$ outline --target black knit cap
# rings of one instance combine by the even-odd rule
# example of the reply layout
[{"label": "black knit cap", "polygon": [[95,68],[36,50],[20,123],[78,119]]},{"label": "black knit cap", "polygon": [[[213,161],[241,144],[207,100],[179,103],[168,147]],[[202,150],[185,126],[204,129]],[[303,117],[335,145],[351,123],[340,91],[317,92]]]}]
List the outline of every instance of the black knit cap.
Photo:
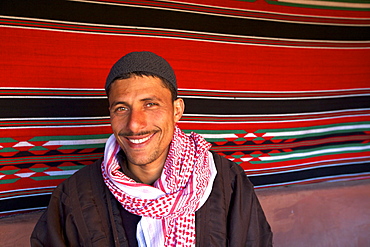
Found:
[{"label": "black knit cap", "polygon": [[163,58],[151,52],[144,51],[140,52],[132,52],[127,54],[118,60],[113,66],[110,71],[106,80],[105,89],[108,93],[108,88],[114,80],[128,73],[137,72],[148,72],[161,77],[165,79],[171,83],[177,92],[177,85],[175,73],[169,63]]}]

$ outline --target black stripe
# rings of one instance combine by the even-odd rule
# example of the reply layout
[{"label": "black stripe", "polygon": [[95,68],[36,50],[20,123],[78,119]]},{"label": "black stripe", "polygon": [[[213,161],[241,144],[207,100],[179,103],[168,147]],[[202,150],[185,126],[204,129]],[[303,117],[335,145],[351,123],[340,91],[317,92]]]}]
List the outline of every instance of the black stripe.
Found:
[{"label": "black stripe", "polygon": [[340,98],[320,99],[292,100],[228,100],[196,99],[184,99],[186,107],[186,113],[191,114],[223,114],[227,115],[240,114],[277,114],[300,113],[318,112],[349,109],[353,109],[366,108],[370,107],[370,100],[368,96],[361,96],[357,97]]},{"label": "black stripe", "polygon": [[20,117],[25,118],[50,117],[87,117],[108,116],[109,114],[108,108],[109,106],[107,99],[21,99],[15,98],[17,99],[0,99],[1,118],[16,118]]},{"label": "black stripe", "polygon": [[114,6],[66,1],[36,0],[2,0],[0,3],[0,11],[1,15],[37,18],[45,19],[104,24],[176,29],[216,33],[239,35],[247,35],[265,37],[322,40],[350,40],[357,41],[370,39],[370,27],[317,25],[289,23],[260,20],[244,19],[229,17],[213,16],[209,15],[161,10],[136,7]]},{"label": "black stripe", "polygon": [[49,194],[47,195],[28,196],[19,198],[14,198],[3,200],[0,201],[0,213],[8,211],[20,210],[34,208],[46,207],[48,205],[51,195]]},{"label": "black stripe", "polygon": [[[9,159],[9,161],[16,158],[21,158],[25,157],[23,160],[19,159],[18,163],[11,164],[0,165],[0,169],[6,168],[10,166],[14,166],[20,169],[26,169],[31,168],[36,165],[41,163],[45,164],[49,167],[58,167],[65,163],[64,157],[60,159],[62,160],[55,161],[54,156],[62,156],[66,154],[57,150],[52,150],[42,155],[36,155],[26,151],[22,151],[14,155],[10,159],[9,156],[4,156],[0,155],[0,160],[2,157],[4,163]],[[98,158],[84,159],[76,162],[76,160],[81,158],[77,156],[75,161],[71,158],[70,164],[77,166],[86,166],[86,163],[91,163],[95,162]],[[104,147],[100,148],[96,148],[91,152],[84,152],[84,154],[96,154],[96,156],[104,156]],[[36,157],[44,157],[46,156],[50,156],[50,161],[47,159],[40,161],[34,162],[30,162],[38,159]],[[75,154],[81,156],[81,149],[76,149],[68,155],[71,156]],[[104,145],[106,144],[101,144]]]},{"label": "black stripe", "polygon": [[[255,114],[280,114],[317,112],[350,109],[370,108],[370,102],[369,97],[365,96],[353,97],[325,99],[299,100],[231,100],[209,99],[184,99],[186,105],[185,110],[185,114],[218,114],[222,115]],[[7,99],[0,99],[1,118],[61,117],[86,117],[109,116],[108,105],[107,99],[36,99],[11,98]]]},{"label": "black stripe", "polygon": [[[370,172],[370,163],[364,163],[366,164],[349,165],[330,167],[319,168],[301,171],[276,174],[269,175],[253,176],[248,177],[255,186],[270,185],[281,183],[285,183],[300,180],[315,178],[322,178],[326,176],[334,176],[348,174],[348,175],[353,174]],[[31,208],[43,207],[47,206],[50,199],[50,195],[39,195],[37,196],[33,196],[18,198],[14,198],[1,201],[0,206],[0,213],[5,211],[14,210],[19,210]]]},{"label": "black stripe", "polygon": [[[233,155],[236,151],[241,152],[246,155],[249,155],[258,150],[266,154],[270,153],[274,151],[278,150],[282,152],[288,152],[284,149],[291,149],[294,151],[303,151],[318,148],[322,149],[329,148],[340,145],[362,144],[364,141],[368,140],[369,136],[363,132],[355,132],[358,130],[354,130],[351,133],[349,129],[346,133],[342,133],[326,135],[321,135],[317,134],[308,138],[298,138],[291,142],[285,142],[275,143],[269,140],[265,140],[262,144],[257,144],[252,141],[246,141],[243,143],[237,143],[230,141],[219,145],[215,142],[211,142],[215,151],[220,152],[226,155]],[[357,140],[358,139],[353,140],[351,136],[361,136],[361,139]],[[344,137],[338,140],[330,139],[334,137]],[[307,140],[309,142],[302,143]],[[231,147],[232,151],[228,151]]]},{"label": "black stripe", "polygon": [[364,163],[360,164],[344,165],[339,166],[325,167],[306,170],[300,171],[281,173],[277,173],[269,175],[252,176],[248,177],[255,186],[273,184],[285,183],[302,180],[317,178],[317,179],[329,176],[337,176],[341,175],[362,173],[366,173],[370,172],[370,163]]}]

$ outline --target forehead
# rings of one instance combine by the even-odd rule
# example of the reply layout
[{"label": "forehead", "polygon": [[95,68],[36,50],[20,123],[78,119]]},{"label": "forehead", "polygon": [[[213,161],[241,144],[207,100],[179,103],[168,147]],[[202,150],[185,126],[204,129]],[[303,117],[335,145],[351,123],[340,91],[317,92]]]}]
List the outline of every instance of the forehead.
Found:
[{"label": "forehead", "polygon": [[118,79],[114,81],[111,86],[109,94],[109,98],[116,97],[120,97],[140,95],[144,95],[148,94],[161,96],[164,97],[172,97],[169,89],[165,87],[165,86],[161,79],[157,77],[147,76],[134,76],[127,79]]}]

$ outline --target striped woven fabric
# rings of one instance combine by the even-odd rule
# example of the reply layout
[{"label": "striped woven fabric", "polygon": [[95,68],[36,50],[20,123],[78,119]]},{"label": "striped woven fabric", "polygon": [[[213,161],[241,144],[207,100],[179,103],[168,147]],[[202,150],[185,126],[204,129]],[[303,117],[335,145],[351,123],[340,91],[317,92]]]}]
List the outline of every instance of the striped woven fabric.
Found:
[{"label": "striped woven fabric", "polygon": [[317,182],[370,178],[370,2],[351,0],[326,1],[316,0],[259,0],[255,1],[227,0],[152,1],[86,0],[58,1],[42,0],[0,0],[1,57],[0,62],[0,215],[45,208],[54,187],[81,168],[90,164],[102,156],[105,142],[111,133],[107,101],[103,87],[110,66],[123,55],[131,51],[148,50],[163,56],[172,64],[177,74],[180,96],[185,100],[186,110],[179,126],[187,133],[194,131],[201,134],[213,144],[212,150],[240,164],[257,188]]}]

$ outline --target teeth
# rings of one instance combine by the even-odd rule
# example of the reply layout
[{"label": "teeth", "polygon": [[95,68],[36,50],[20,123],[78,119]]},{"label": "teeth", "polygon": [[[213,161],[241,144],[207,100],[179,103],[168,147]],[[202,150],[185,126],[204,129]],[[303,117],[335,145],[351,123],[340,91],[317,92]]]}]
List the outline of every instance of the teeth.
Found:
[{"label": "teeth", "polygon": [[135,144],[139,144],[144,142],[150,139],[150,136],[145,138],[139,139],[129,139],[129,141]]}]

